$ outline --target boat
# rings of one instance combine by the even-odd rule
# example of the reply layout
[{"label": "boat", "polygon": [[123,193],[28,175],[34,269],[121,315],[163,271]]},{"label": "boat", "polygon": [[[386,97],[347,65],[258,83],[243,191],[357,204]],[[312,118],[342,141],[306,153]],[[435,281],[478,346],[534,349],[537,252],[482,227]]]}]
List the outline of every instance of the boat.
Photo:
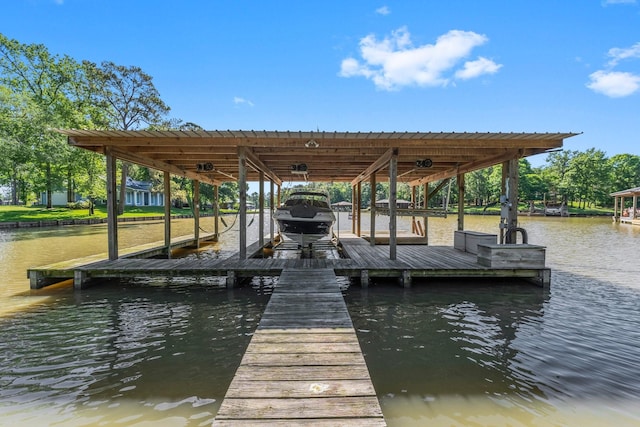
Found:
[{"label": "boat", "polygon": [[296,191],[291,193],[282,206],[278,207],[274,213],[273,218],[276,222],[278,226],[279,232],[297,243],[302,248],[309,246],[314,242],[323,238],[330,236],[332,227],[335,221],[335,216],[331,208],[328,194],[323,192],[315,191]]}]

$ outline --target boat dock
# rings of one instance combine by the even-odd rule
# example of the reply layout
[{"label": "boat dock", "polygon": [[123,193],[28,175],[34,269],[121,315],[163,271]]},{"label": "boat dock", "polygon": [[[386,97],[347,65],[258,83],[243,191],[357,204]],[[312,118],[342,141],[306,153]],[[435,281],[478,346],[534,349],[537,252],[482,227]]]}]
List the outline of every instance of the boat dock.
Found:
[{"label": "boat dock", "polygon": [[[314,258],[284,258],[262,257],[262,247],[256,243],[247,248],[248,258],[242,259],[237,253],[225,258],[201,260],[188,258],[168,259],[155,259],[133,258],[134,254],[140,256],[141,250],[134,251],[128,256],[113,260],[96,257],[85,258],[29,269],[28,274],[32,288],[39,288],[57,281],[73,278],[75,289],[81,289],[89,285],[92,279],[146,277],[150,276],[183,277],[225,277],[227,286],[235,287],[240,279],[258,276],[279,276],[283,270],[290,268],[321,269],[332,269],[336,275],[358,279],[365,288],[373,278],[397,278],[404,287],[410,287],[415,279],[446,278],[516,278],[529,280],[541,286],[550,286],[550,270],[544,266],[544,247],[523,244],[511,245],[481,245],[471,252],[450,246],[398,245],[396,259],[392,260],[388,258],[389,247],[381,245],[372,246],[364,239],[348,233],[342,233],[337,249],[343,254],[341,258],[330,259]],[[146,248],[148,254],[160,249]]]},{"label": "boat dock", "polygon": [[217,427],[244,425],[264,425],[365,426],[386,426],[382,412],[334,271],[330,268],[313,269],[313,281],[309,281],[310,271],[305,268],[284,268],[281,273],[278,283],[221,405],[213,425]]}]

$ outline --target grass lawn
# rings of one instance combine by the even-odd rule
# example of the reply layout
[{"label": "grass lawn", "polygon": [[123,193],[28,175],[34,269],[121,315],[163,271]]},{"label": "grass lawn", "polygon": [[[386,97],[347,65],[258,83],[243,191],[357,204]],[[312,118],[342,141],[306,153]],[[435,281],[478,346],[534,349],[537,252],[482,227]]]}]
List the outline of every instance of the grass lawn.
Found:
[{"label": "grass lawn", "polygon": [[[55,207],[51,209],[47,209],[41,206],[0,206],[0,222],[31,221],[65,220],[70,219],[107,218],[106,206],[96,206],[94,216],[89,216],[88,209],[71,209],[64,207]],[[125,212],[123,217],[135,217],[158,216],[164,215],[164,207],[155,207],[147,206],[145,207],[125,207]],[[171,215],[188,215],[193,214],[189,208],[183,209],[171,208]]]}]

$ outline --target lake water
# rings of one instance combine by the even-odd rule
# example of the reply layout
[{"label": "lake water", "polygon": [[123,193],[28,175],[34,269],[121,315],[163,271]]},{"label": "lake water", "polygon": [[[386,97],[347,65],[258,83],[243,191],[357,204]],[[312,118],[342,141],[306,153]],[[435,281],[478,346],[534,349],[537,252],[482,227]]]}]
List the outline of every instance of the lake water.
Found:
[{"label": "lake water", "polygon": [[[344,293],[388,426],[557,426],[640,426],[640,227],[614,224],[607,218],[519,218],[532,243],[547,246],[547,263],[552,269],[552,284],[548,292],[528,284],[479,281],[428,281],[403,290],[394,283],[377,282],[367,290],[352,285]],[[26,272],[27,267],[107,251],[105,225],[55,228],[0,231],[0,425],[122,426],[210,426],[274,286],[271,278],[257,278],[241,289],[225,290],[220,279],[145,278],[105,282],[77,293],[67,284],[30,292]],[[163,239],[162,222],[121,224],[119,239],[122,247]],[[430,219],[430,243],[452,245],[456,218]],[[212,257],[237,250],[237,224],[222,236],[221,242],[185,256]],[[465,217],[465,228],[496,233],[498,217]],[[174,237],[192,232],[192,221],[182,220],[173,222]],[[340,228],[349,231],[351,224],[342,213]],[[211,219],[202,219],[202,229],[212,229]],[[257,226],[252,222],[249,241],[255,240]],[[400,223],[399,230],[408,230],[408,223]]]}]

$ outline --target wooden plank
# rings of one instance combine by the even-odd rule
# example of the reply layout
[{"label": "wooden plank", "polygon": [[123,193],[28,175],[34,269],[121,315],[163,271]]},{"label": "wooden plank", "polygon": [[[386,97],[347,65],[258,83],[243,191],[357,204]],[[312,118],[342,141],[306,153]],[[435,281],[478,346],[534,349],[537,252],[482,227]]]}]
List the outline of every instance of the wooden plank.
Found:
[{"label": "wooden plank", "polygon": [[313,365],[320,366],[329,366],[346,365],[365,364],[365,360],[361,353],[295,353],[283,354],[273,353],[247,352],[243,357],[241,364],[257,366],[309,366]]},{"label": "wooden plank", "polygon": [[233,383],[226,395],[225,398],[278,398],[284,396],[288,398],[302,398],[352,396],[376,396],[374,387],[369,379],[361,380],[335,380],[328,382],[300,381],[283,380],[265,381],[257,381],[236,379]]},{"label": "wooden plank", "polygon": [[228,420],[215,420],[213,425],[216,427],[240,427],[244,426],[259,427],[291,427],[292,425],[299,426],[330,427],[334,427],[338,426],[345,427],[381,427],[386,426],[384,419],[370,418],[332,418],[330,419],[297,419],[293,420],[289,419],[282,420],[278,419],[246,420],[240,420],[236,419]]},{"label": "wooden plank", "polygon": [[382,413],[378,401],[375,396],[359,396],[355,397],[333,397],[292,399],[288,398],[267,398],[263,399],[225,398],[216,419],[237,419],[241,420],[264,419],[288,419],[293,420],[309,418],[340,418],[345,417],[382,418]]}]

